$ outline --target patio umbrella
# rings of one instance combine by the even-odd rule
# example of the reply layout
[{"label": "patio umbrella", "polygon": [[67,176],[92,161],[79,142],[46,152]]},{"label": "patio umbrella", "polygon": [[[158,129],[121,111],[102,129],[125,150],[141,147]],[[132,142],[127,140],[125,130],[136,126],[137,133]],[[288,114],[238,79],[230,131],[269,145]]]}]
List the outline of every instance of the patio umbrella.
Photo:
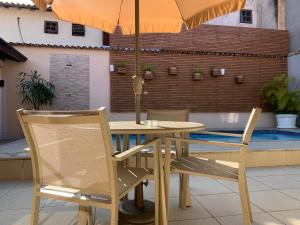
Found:
[{"label": "patio umbrella", "polygon": [[112,34],[117,26],[121,27],[123,34],[135,34],[136,73],[133,77],[133,87],[135,95],[136,119],[136,123],[140,123],[140,105],[143,82],[140,72],[140,48],[139,37],[140,33],[173,33],[180,32],[183,24],[190,30],[201,24],[216,17],[221,16],[226,14],[243,8],[246,0],[108,0],[40,0],[32,0],[39,9],[46,10],[48,5],[51,5],[52,10],[59,19],[97,28]]}]

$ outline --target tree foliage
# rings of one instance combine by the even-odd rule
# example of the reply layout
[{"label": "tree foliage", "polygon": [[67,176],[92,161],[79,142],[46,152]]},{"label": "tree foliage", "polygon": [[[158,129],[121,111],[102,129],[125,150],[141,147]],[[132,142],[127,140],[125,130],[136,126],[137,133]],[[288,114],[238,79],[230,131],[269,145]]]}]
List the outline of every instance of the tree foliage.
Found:
[{"label": "tree foliage", "polygon": [[299,99],[300,95],[300,88],[298,87],[297,87],[293,90],[289,90],[289,83],[293,81],[285,74],[284,74],[276,76],[272,81],[264,85],[262,93],[263,93],[263,100],[266,105],[272,110],[276,113],[281,114],[298,114],[300,110],[300,103]]},{"label": "tree foliage", "polygon": [[19,92],[18,92],[22,97],[22,104],[28,105],[29,106],[36,110],[39,110],[41,106],[47,106],[52,105],[55,98],[55,93],[54,95],[55,87],[51,82],[49,82],[40,76],[42,75],[40,74],[36,71],[31,71],[30,75],[22,71],[18,76],[17,83],[17,87],[19,88]]}]

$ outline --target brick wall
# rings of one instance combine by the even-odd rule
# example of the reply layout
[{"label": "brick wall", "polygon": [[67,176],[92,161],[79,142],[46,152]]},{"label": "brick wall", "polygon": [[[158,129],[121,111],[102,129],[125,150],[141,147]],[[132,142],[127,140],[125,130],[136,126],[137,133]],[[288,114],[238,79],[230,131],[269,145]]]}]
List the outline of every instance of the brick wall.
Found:
[{"label": "brick wall", "polygon": [[[281,31],[260,29],[204,25],[192,31],[183,31],[178,34],[150,34],[142,35],[140,47],[148,49],[141,54],[142,68],[145,63],[155,65],[156,69],[154,79],[145,81],[144,90],[149,93],[142,96],[142,109],[172,109],[189,108],[195,112],[243,112],[248,111],[254,106],[261,106],[260,90],[263,84],[278,74],[287,72],[287,61],[286,56],[289,48],[288,35],[287,31]],[[125,51],[111,51],[111,64],[125,60],[128,64],[128,74],[122,75],[111,72],[111,112],[134,112],[134,98],[131,77],[134,72],[134,53],[131,48]],[[134,36],[122,36],[119,31],[110,38],[112,47],[130,48],[134,47]],[[200,81],[193,81],[192,77],[193,69],[199,66],[205,71],[204,79]],[[219,77],[214,77],[209,74],[212,67],[225,68],[226,72],[225,76]],[[236,75],[243,75],[245,79],[244,84],[236,84],[234,79]],[[178,75],[174,76],[168,75],[168,69],[171,65],[176,67]]]}]

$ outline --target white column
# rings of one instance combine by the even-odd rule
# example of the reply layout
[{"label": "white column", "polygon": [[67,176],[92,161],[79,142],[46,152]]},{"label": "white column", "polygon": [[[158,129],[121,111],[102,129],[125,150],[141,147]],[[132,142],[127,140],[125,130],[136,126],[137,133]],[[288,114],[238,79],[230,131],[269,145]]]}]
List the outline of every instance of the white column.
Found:
[{"label": "white column", "polygon": [[286,30],[286,17],[285,19],[286,13],[286,0],[278,0],[278,30]]},{"label": "white column", "polygon": [[[5,111],[4,100],[4,87],[0,87],[0,139],[3,139],[4,137],[4,132],[5,120],[4,115]],[[4,63],[1,59],[0,61],[0,80],[3,80],[4,79],[2,74],[2,70]]]}]

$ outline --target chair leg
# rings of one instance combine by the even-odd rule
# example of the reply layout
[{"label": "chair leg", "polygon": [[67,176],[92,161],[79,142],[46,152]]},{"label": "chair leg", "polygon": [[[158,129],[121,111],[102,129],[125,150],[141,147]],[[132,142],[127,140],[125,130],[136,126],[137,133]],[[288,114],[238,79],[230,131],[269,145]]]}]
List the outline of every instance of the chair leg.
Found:
[{"label": "chair leg", "polygon": [[94,223],[93,218],[92,207],[90,206],[91,207],[87,207],[88,221],[87,225],[88,224],[89,225],[93,225]]},{"label": "chair leg", "polygon": [[155,225],[160,225],[160,189],[159,169],[158,156],[158,151],[156,148],[153,154],[154,154],[153,167],[154,171],[154,183],[155,187],[154,191],[155,197]]},{"label": "chair leg", "polygon": [[251,225],[253,221],[252,216],[250,203],[248,190],[247,185],[246,177],[245,174],[241,174],[238,181],[239,185],[240,196],[242,207],[243,215],[244,225]]},{"label": "chair leg", "polygon": [[40,206],[40,199],[41,197],[37,195],[36,191],[34,189],[33,193],[32,202],[32,212],[31,221],[31,225],[38,225],[39,210]]},{"label": "chair leg", "polygon": [[118,202],[116,202],[112,205],[111,212],[111,225],[118,225],[118,212],[119,214],[118,207]]},{"label": "chair leg", "polygon": [[88,210],[90,207],[83,206],[79,205],[79,209],[77,219],[77,225],[90,225],[89,223],[89,219]]},{"label": "chair leg", "polygon": [[180,208],[186,208],[191,206],[191,198],[189,188],[189,176],[185,174],[180,174],[180,179],[179,184],[180,182],[179,186],[180,185],[179,191],[180,191],[179,198],[180,204],[179,202]]},{"label": "chair leg", "polygon": [[252,223],[253,221],[252,212],[250,204],[250,200],[249,195],[248,187],[246,175],[244,173],[245,185],[246,195],[249,211],[249,216]]}]

